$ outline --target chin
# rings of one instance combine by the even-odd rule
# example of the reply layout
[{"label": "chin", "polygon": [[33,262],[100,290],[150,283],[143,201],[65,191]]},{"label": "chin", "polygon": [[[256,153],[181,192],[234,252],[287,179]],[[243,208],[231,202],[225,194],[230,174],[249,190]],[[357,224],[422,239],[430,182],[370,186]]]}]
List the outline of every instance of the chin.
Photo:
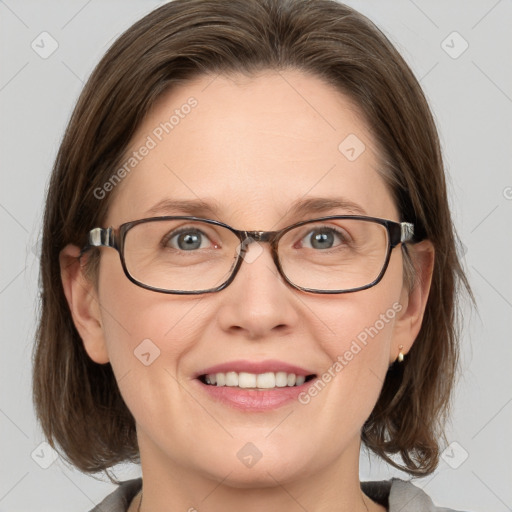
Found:
[{"label": "chin", "polygon": [[[293,457],[292,460],[286,458],[281,454],[265,455],[263,453],[257,461],[255,456],[252,461],[248,458],[244,461],[242,456],[242,462],[235,453],[235,461],[231,458],[222,460],[224,461],[220,464],[219,463],[212,474],[213,462],[209,463],[208,467],[203,469],[209,472],[213,479],[219,481],[224,485],[234,488],[246,489],[255,488],[274,487],[279,484],[305,478],[311,473],[311,469],[303,457]],[[295,454],[299,455],[301,450],[296,450]]]},{"label": "chin", "polygon": [[295,472],[290,473],[286,471],[284,465],[281,467],[275,467],[269,468],[263,465],[258,469],[255,467],[242,469],[238,467],[232,468],[232,472],[226,478],[226,474],[216,474],[215,479],[222,482],[222,484],[228,487],[240,489],[256,489],[270,487],[274,487],[286,481],[295,480]]}]

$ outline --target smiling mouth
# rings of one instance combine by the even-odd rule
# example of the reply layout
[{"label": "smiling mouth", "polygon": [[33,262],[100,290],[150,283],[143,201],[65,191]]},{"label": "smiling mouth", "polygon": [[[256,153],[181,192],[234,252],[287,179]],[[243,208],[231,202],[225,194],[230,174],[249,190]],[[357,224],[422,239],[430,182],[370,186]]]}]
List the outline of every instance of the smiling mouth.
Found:
[{"label": "smiling mouth", "polygon": [[206,385],[218,387],[230,387],[242,389],[270,389],[296,387],[310,381],[317,376],[313,374],[305,376],[286,372],[268,372],[257,374],[245,372],[224,372],[205,374],[198,377],[201,382]]}]

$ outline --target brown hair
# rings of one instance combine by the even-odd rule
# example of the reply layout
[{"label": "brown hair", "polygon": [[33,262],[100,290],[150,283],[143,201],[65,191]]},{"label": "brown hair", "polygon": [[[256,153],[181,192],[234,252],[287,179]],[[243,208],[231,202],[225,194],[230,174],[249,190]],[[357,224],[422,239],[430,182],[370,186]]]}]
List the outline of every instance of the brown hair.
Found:
[{"label": "brown hair", "polygon": [[[391,366],[376,406],[362,429],[362,443],[389,463],[414,475],[427,475],[437,467],[440,451],[439,438],[446,442],[444,433],[458,361],[457,291],[461,282],[470,291],[456,252],[456,238],[447,201],[445,179],[437,131],[425,97],[411,70],[383,33],[365,17],[350,8],[331,0],[175,0],[157,9],[128,29],[112,46],[91,75],[75,107],[57,156],[47,194],[40,266],[41,308],[35,349],[33,390],[36,411],[51,446],[60,445],[65,458],[85,473],[104,470],[121,461],[139,461],[134,419],[122,399],[110,365],[97,365],[88,356],[72,320],[61,282],[58,254],[69,242],[81,247],[89,230],[104,220],[113,194],[99,201],[93,193],[113,175],[137,127],[156,99],[165,91],[200,75],[235,72],[249,75],[264,70],[297,69],[322,78],[358,104],[379,146],[385,174],[402,219],[414,223],[420,238],[427,238],[434,244],[436,255],[431,289],[420,334],[403,363]],[[389,457],[393,454],[401,455],[403,466]]]}]

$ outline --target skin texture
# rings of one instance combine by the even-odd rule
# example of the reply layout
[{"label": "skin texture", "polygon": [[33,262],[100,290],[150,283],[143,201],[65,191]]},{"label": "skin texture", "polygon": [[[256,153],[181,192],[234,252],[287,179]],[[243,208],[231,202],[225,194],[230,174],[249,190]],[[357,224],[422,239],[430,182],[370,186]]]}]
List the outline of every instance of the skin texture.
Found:
[{"label": "skin texture", "polygon": [[[221,292],[196,296],[164,295],[137,287],[125,277],[116,250],[102,247],[98,289],[86,281],[76,260],[79,248],[69,245],[61,253],[63,285],[75,323],[90,357],[100,364],[111,362],[123,397],[136,420],[144,482],[142,511],[189,510],[192,506],[201,511],[270,510],[346,511],[385,510],[361,494],[359,479],[360,430],[377,401],[388,367],[402,350],[406,355],[419,331],[429,288],[434,254],[429,241],[417,244],[412,252],[419,279],[411,293],[404,284],[401,248],[394,249],[384,278],[377,286],[361,292],[338,295],[307,294],[288,287],[277,272],[267,244],[262,244],[263,252],[251,263],[244,262],[234,282]],[[261,73],[251,78],[240,76],[204,76],[161,96],[134,136],[127,154],[141,147],[156,127],[193,96],[198,102],[117,187],[104,228],[148,216],[147,210],[163,199],[199,199],[219,205],[216,218],[241,230],[276,230],[306,218],[355,212],[337,209],[289,217],[290,203],[312,197],[342,197],[361,206],[367,215],[399,221],[393,199],[378,171],[379,161],[370,131],[353,104],[329,84],[297,70]],[[399,302],[401,309],[308,405],[293,402],[270,412],[244,412],[210,400],[193,377],[199,369],[234,359],[277,359],[311,369],[319,376],[350,348],[351,341]],[[350,134],[355,134],[367,147],[358,158],[350,162],[337,147]],[[134,350],[147,337],[160,349],[160,356],[147,367],[134,356]],[[249,469],[236,454],[249,441],[263,454],[260,460]],[[163,211],[156,215],[189,214],[181,211]]]}]

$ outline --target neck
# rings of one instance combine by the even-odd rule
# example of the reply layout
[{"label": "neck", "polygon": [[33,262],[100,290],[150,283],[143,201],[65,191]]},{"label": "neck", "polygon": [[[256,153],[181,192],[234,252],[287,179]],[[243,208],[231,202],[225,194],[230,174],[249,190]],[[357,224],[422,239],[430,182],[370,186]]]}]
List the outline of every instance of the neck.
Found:
[{"label": "neck", "polygon": [[233,512],[241,510],[248,512],[286,510],[292,512],[333,512],[385,512],[385,508],[376,504],[361,492],[359,478],[359,457],[360,442],[357,438],[344,452],[327,467],[315,468],[310,467],[294,474],[281,474],[270,465],[250,468],[252,472],[250,480],[239,480],[240,468],[234,467],[222,474],[217,474],[214,463],[207,464],[208,471],[197,469],[185,461],[181,464],[169,460],[146,438],[139,436],[139,443],[143,481],[143,495],[132,502],[129,512],[156,512],[174,510],[213,512],[220,510],[224,512]]}]

